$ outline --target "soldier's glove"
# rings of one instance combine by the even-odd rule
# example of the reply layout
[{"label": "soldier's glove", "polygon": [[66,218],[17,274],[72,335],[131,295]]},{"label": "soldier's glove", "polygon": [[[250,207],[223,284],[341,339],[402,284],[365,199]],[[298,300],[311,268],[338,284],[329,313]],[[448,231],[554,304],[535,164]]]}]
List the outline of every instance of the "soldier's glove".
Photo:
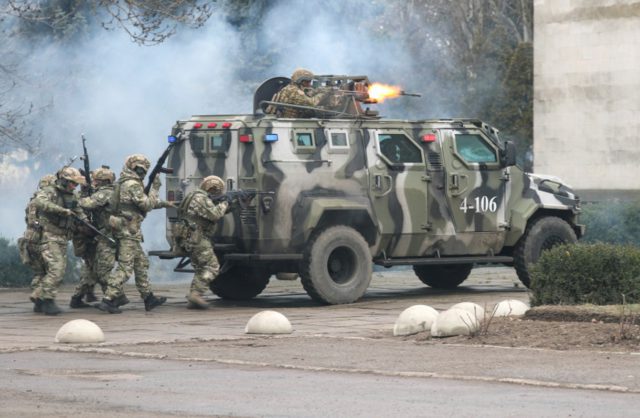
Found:
[{"label": "soldier's glove", "polygon": [[74,213],[71,209],[63,208],[61,211],[62,215],[69,217],[73,216],[74,214]]},{"label": "soldier's glove", "polygon": [[154,189],[159,190],[162,184],[159,176],[156,176],[153,181],[152,186]]}]

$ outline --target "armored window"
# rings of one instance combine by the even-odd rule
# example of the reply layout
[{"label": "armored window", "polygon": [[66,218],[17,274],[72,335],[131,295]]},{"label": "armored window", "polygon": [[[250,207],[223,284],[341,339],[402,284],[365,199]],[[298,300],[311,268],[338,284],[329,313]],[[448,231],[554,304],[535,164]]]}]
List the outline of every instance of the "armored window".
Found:
[{"label": "armored window", "polygon": [[422,163],[422,154],[419,148],[406,136],[402,134],[379,134],[378,137],[380,152],[393,164],[416,163]]},{"label": "armored window", "polygon": [[212,151],[224,151],[225,149],[225,142],[224,138],[222,134],[214,134],[210,136],[209,144],[210,148],[208,148]]},{"label": "armored window", "polygon": [[303,148],[314,147],[313,136],[311,133],[305,132],[299,132],[297,133],[296,134],[296,144],[298,148]]},{"label": "armored window", "polygon": [[190,140],[192,152],[196,154],[200,154],[204,152],[205,144],[205,137],[202,135],[191,134],[189,138]]},{"label": "armored window", "polygon": [[455,136],[455,141],[457,153],[468,163],[497,163],[497,158],[496,151],[478,134],[457,133]]},{"label": "armored window", "polygon": [[347,134],[346,132],[332,132],[330,136],[330,146],[333,148],[344,148],[348,147]]}]

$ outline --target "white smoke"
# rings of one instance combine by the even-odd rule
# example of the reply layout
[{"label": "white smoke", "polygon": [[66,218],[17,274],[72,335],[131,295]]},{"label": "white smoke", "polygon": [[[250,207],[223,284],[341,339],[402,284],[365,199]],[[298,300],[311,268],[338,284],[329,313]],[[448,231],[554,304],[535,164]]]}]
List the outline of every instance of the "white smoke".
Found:
[{"label": "white smoke", "polygon": [[[85,42],[69,46],[53,43],[46,45],[29,45],[29,53],[22,65],[26,82],[21,88],[22,99],[42,109],[32,121],[42,133],[41,151],[37,155],[11,154],[0,157],[0,193],[7,197],[1,211],[0,236],[16,238],[23,232],[24,207],[42,175],[55,172],[72,156],[82,154],[80,133],[87,136],[92,167],[107,164],[118,174],[126,155],[143,152],[153,163],[166,146],[166,137],[175,121],[196,114],[252,113],[253,91],[263,80],[277,76],[289,76],[295,68],[306,67],[317,73],[367,75],[370,79],[420,91],[422,80],[414,75],[415,64],[399,38],[377,34],[376,20],[385,6],[374,1],[326,2],[323,7],[314,7],[304,0],[278,1],[264,16],[253,16],[257,28],[243,27],[243,34],[220,13],[213,15],[204,28],[183,31],[158,46],[145,47],[134,44],[123,32],[98,30]],[[380,106],[381,114],[405,118],[426,108],[426,99],[400,98]],[[164,211],[153,212],[143,226],[147,238],[146,249],[167,248],[164,238]]]}]

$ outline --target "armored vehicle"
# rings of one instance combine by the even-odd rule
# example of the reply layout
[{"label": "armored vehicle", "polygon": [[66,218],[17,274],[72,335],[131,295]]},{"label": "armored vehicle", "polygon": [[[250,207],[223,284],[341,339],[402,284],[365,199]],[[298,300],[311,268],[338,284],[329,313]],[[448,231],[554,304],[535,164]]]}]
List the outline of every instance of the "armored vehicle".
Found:
[{"label": "armored vehicle", "polygon": [[[362,105],[376,101],[367,95],[367,77],[318,76],[321,89],[332,89],[339,98],[332,106],[310,109],[317,113],[307,118],[285,118],[263,113],[268,105],[289,106],[271,101],[272,95],[289,82],[285,77],[268,80],[256,91],[253,115],[200,115],[176,122],[171,132],[167,168],[174,170],[166,179],[166,200],[179,201],[207,175],[217,175],[225,180],[227,191],[243,190],[249,192],[218,225],[213,240],[222,268],[210,289],[218,296],[228,299],[249,299],[261,293],[274,273],[298,273],[306,292],[315,300],[330,304],[352,303],[363,296],[371,280],[373,263],[385,267],[411,265],[419,281],[436,289],[453,289],[466,279],[474,265],[496,263],[514,266],[523,285],[530,285],[530,268],[542,251],[560,243],[573,243],[585,232],[578,220],[579,200],[570,187],[557,178],[527,173],[516,165],[514,143],[502,141],[496,129],[477,119],[408,120],[384,119]],[[180,258],[175,271],[189,271],[189,259],[173,247],[172,227],[178,221],[176,209],[167,209],[167,238],[172,250],[149,252],[162,258]]]}]

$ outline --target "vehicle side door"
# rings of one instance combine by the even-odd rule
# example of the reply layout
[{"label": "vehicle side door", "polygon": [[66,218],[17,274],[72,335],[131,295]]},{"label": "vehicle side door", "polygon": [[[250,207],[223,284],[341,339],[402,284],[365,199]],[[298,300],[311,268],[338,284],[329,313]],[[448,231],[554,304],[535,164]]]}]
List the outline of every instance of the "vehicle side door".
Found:
[{"label": "vehicle side door", "polygon": [[376,217],[381,238],[380,248],[387,256],[394,257],[420,256],[427,232],[428,224],[426,163],[423,151],[410,132],[402,129],[372,129],[367,131],[370,137],[368,149],[370,196]]},{"label": "vehicle side door", "polygon": [[457,234],[469,234],[490,233],[482,236],[482,240],[486,247],[492,247],[504,239],[505,213],[504,209],[505,199],[505,179],[500,161],[499,147],[480,130],[470,129],[450,129],[442,131],[446,137],[446,150],[444,154],[446,167],[446,193],[453,216],[455,229]]}]

